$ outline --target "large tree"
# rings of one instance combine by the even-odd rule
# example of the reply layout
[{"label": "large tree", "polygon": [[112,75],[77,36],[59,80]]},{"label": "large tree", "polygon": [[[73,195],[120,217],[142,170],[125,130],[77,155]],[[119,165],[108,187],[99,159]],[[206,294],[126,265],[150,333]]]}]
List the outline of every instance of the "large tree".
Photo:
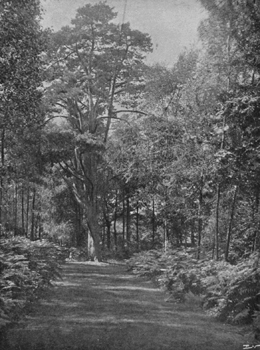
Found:
[{"label": "large tree", "polygon": [[123,96],[137,94],[143,87],[143,60],[146,54],[151,51],[151,42],[149,36],[136,30],[131,30],[129,24],[116,25],[113,21],[117,15],[104,1],[94,5],[88,4],[78,10],[75,19],[72,20],[71,25],[63,28],[52,36],[52,49],[49,53],[50,59],[49,75],[50,79],[50,85],[46,94],[46,98],[52,106],[49,111],[49,117],[53,118],[59,116],[65,118],[67,122],[64,127],[68,136],[70,153],[64,158],[59,158],[59,165],[63,172],[68,185],[84,212],[86,222],[94,242],[94,255],[100,259],[100,229],[98,220],[102,187],[102,155],[106,148],[106,144],[113,119],[118,119],[123,107]]}]

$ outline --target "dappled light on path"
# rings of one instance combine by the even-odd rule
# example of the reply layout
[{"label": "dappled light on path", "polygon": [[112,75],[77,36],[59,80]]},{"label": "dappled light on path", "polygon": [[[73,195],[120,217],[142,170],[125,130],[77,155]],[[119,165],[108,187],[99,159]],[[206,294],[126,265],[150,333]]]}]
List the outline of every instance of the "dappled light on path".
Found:
[{"label": "dappled light on path", "polygon": [[158,350],[163,349],[186,350],[221,350],[236,350],[241,342],[241,338],[233,333],[233,329],[212,321],[204,313],[197,311],[178,310],[173,303],[167,303],[164,293],[155,287],[153,283],[127,273],[124,266],[70,263],[64,266],[63,280],[56,283],[54,289],[38,304],[34,306],[31,312],[22,323],[8,333],[9,349],[46,350],[76,349],[107,350]]}]

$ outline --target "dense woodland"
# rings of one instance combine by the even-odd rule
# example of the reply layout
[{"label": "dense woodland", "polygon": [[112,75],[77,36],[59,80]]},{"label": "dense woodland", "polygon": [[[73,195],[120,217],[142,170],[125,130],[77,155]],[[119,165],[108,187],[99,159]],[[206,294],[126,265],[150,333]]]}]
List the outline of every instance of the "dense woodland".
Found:
[{"label": "dense woodland", "polygon": [[152,42],[149,35],[133,29],[129,23],[118,24],[117,15],[106,2],[80,7],[71,23],[57,32],[42,29],[40,22],[41,11],[39,0],[0,0],[0,233],[1,237],[0,258],[0,326],[8,324],[16,315],[14,309],[24,304],[43,285],[47,284],[55,274],[64,246],[73,259],[130,259],[129,266],[134,272],[153,277],[173,294],[176,299],[183,299],[186,295],[199,299],[203,307],[222,320],[238,323],[253,322],[256,336],[260,318],[259,308],[260,194],[260,2],[252,0],[199,0],[209,15],[199,26],[200,45],[184,51],[171,68],[157,64],[149,67],[144,59],[152,50]]}]

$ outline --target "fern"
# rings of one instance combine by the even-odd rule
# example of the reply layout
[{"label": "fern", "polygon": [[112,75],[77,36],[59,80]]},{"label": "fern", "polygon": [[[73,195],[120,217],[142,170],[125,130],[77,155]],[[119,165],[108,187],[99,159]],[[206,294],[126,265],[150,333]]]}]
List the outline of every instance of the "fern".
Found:
[{"label": "fern", "polygon": [[66,253],[62,248],[47,241],[39,241],[33,242],[24,238],[14,238],[10,239],[2,239],[0,242],[0,330],[18,318],[22,310],[28,302],[34,299],[39,291],[50,285],[52,280],[60,277],[60,264],[65,261]]},{"label": "fern", "polygon": [[129,268],[136,274],[155,278],[163,288],[170,292],[175,299],[184,303],[186,296],[190,294],[200,296],[203,302],[203,307],[221,320],[233,323],[251,323],[257,315],[257,320],[259,320],[258,313],[260,300],[260,269],[256,267],[257,255],[253,254],[245,260],[240,261],[236,266],[223,261],[218,262],[210,260],[199,261],[194,258],[192,251],[182,250],[170,250],[166,252],[155,250],[135,255],[129,262]]}]

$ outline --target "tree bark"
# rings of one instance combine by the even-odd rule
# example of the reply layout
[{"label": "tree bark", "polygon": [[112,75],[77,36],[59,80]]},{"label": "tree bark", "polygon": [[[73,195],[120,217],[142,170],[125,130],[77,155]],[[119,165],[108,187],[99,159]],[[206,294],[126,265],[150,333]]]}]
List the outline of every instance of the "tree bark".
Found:
[{"label": "tree bark", "polygon": [[236,184],[232,201],[232,203],[230,217],[229,221],[229,225],[227,233],[226,243],[225,256],[225,261],[228,261],[229,248],[230,244],[231,236],[232,232],[233,220],[235,211],[236,203],[236,202],[239,186],[237,185]]},{"label": "tree bark", "polygon": [[35,214],[34,212],[35,208],[36,194],[36,190],[37,189],[33,188],[33,196],[32,200],[31,217],[31,225],[30,240],[33,241],[35,240]]},{"label": "tree bark", "polygon": [[83,220],[83,211],[81,207],[77,201],[75,200],[74,199],[75,215],[75,222],[74,220],[75,233],[73,239],[73,244],[77,246],[78,247],[82,247],[84,244],[85,238]]},{"label": "tree bark", "polygon": [[24,203],[24,186],[22,183],[21,198],[21,217],[22,231],[24,236],[25,232],[25,228],[24,213],[25,215],[24,210],[25,210]]},{"label": "tree bark", "polygon": [[38,215],[38,236],[41,241],[42,239],[43,227],[42,223],[42,219],[40,213]]},{"label": "tree bark", "polygon": [[154,247],[155,241],[155,234],[156,230],[155,219],[155,203],[154,198],[153,196],[152,205],[152,247]]},{"label": "tree bark", "polygon": [[197,259],[199,260],[201,256],[201,245],[202,227],[203,224],[202,219],[202,212],[203,196],[203,192],[202,194],[203,188],[203,176],[201,176],[199,195],[198,212],[198,231],[197,248]]},{"label": "tree bark", "polygon": [[123,243],[123,248],[125,245],[125,240],[126,242],[125,236],[126,228],[125,230],[126,226],[125,213],[125,200],[124,195],[125,197],[124,189],[123,191],[123,204],[122,219],[122,224],[123,228],[122,226]]},{"label": "tree bark", "polygon": [[13,202],[14,210],[14,235],[16,236],[18,233],[18,187],[16,181],[14,184],[14,204]]},{"label": "tree bark", "polygon": [[116,251],[117,249],[117,217],[118,201],[118,192],[116,189],[116,200],[115,204],[114,219],[113,229],[114,241],[114,245]]},{"label": "tree bark", "polygon": [[101,261],[101,250],[100,246],[101,240],[101,230],[98,221],[96,210],[92,210],[95,208],[88,207],[87,209],[87,213],[86,217],[87,223],[90,233],[91,236],[93,240],[93,258],[99,260],[97,261]]},{"label": "tree bark", "polygon": [[110,250],[111,246],[111,223],[109,219],[107,217],[106,220],[106,225],[107,231],[106,229],[107,241],[107,249]]},{"label": "tree bark", "polygon": [[137,202],[136,215],[136,232],[137,248],[139,252],[140,249],[140,245],[139,230],[139,207]]},{"label": "tree bark", "polygon": [[[257,188],[255,196],[255,201],[254,218],[254,224],[256,227],[254,229],[254,236],[253,247],[253,251],[257,251],[259,230],[258,218],[259,206],[260,199],[259,196],[259,189]],[[256,220],[255,218],[257,218],[257,222]]]},{"label": "tree bark", "polygon": [[26,212],[26,237],[29,237],[29,215],[30,199],[30,188],[28,183],[27,186],[27,201],[26,205],[27,203]]},{"label": "tree bark", "polygon": [[[2,171],[0,178],[0,236],[3,232],[3,227],[4,223],[3,216],[3,206],[4,182],[4,175]],[[2,169],[4,169],[5,163],[5,129],[2,130],[1,141],[1,163]]]},{"label": "tree bark", "polygon": [[127,216],[126,219],[126,238],[127,246],[129,249],[130,245],[131,238],[130,225],[130,204],[129,197],[127,194],[126,205]]},{"label": "tree bark", "polygon": [[166,252],[168,248],[168,230],[167,223],[167,219],[164,219],[164,251]]},{"label": "tree bark", "polygon": [[217,198],[216,209],[215,218],[216,222],[215,227],[214,244],[213,249],[213,258],[214,256],[216,261],[217,260],[219,259],[219,213],[220,199],[221,189],[220,184],[218,184],[217,189]]}]

